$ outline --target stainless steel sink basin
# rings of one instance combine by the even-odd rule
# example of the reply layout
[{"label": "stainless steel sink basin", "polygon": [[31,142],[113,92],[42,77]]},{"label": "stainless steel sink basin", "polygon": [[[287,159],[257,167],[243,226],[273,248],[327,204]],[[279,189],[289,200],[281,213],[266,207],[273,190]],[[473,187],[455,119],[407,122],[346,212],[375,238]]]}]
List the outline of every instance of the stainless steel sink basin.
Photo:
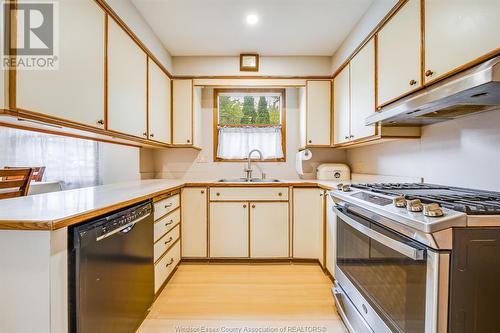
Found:
[{"label": "stainless steel sink basin", "polygon": [[245,178],[230,178],[226,179],[221,179],[216,182],[231,183],[276,183],[281,181],[277,179],[268,178],[270,179],[252,178],[249,180],[248,180]]}]

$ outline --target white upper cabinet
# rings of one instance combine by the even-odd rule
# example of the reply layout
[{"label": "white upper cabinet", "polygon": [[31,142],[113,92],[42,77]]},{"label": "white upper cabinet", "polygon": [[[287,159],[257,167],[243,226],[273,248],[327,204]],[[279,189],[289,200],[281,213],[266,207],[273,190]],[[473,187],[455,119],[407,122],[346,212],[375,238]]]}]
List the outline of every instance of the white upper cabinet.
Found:
[{"label": "white upper cabinet", "polygon": [[306,115],[306,146],[331,146],[331,81],[322,81],[307,81],[306,90],[307,88]]},{"label": "white upper cabinet", "polygon": [[202,131],[202,87],[194,87],[193,90],[193,146],[200,147],[202,143],[201,141]]},{"label": "white upper cabinet", "polygon": [[400,97],[415,89],[420,87],[421,59],[420,43],[421,39],[420,12],[420,0],[409,0],[397,13],[378,33],[377,61],[378,75],[377,83],[378,89],[378,97],[377,106],[383,105]]},{"label": "white upper cabinet", "polygon": [[429,82],[465,64],[496,50],[500,47],[500,1],[496,0],[425,0],[425,81]]},{"label": "white upper cabinet", "polygon": [[104,78],[105,42],[105,15],[96,2],[85,0],[76,0],[72,1],[59,1],[59,18],[60,26],[58,30],[59,36],[59,70],[17,70],[17,108],[42,114],[90,126],[104,128]]},{"label": "white upper cabinet", "polygon": [[173,80],[173,92],[172,96],[173,100],[173,144],[178,145],[193,145],[193,81],[180,79],[181,80]]},{"label": "white upper cabinet", "polygon": [[372,38],[354,57],[350,63],[350,83],[351,91],[350,95],[351,117],[351,130],[350,139],[356,140],[375,135],[375,125],[365,126],[365,119],[375,112],[375,52],[374,41]]},{"label": "white upper cabinet", "polygon": [[344,143],[349,141],[350,131],[350,83],[349,64],[334,78],[333,84],[334,92],[334,100],[333,104],[334,116],[334,144]]},{"label": "white upper cabinet", "polygon": [[110,19],[108,23],[108,129],[146,139],[147,137],[147,112],[146,108],[147,100],[147,57],[145,53],[117,23]]},{"label": "white upper cabinet", "polygon": [[171,129],[171,86],[170,79],[156,63],[149,58],[148,69],[148,76],[149,80],[148,84],[149,92],[148,96],[149,116],[149,139],[168,144],[170,143],[171,135],[170,127]]}]

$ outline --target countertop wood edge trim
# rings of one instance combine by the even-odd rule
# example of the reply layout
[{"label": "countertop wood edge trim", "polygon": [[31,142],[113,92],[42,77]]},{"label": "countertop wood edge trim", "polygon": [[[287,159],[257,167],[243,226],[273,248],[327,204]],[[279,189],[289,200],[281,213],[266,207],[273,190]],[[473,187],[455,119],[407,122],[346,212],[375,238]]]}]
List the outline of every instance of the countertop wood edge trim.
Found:
[{"label": "countertop wood edge trim", "polygon": [[52,231],[81,223],[86,221],[146,200],[152,199],[159,196],[163,196],[170,192],[179,190],[185,187],[281,187],[320,188],[326,190],[331,190],[331,187],[321,184],[317,181],[307,181],[303,182],[258,183],[247,184],[233,183],[199,182],[187,182],[183,184],[167,188],[115,204],[94,210],[60,219],[43,221],[33,221],[27,220],[23,221],[7,220],[0,221],[0,230],[48,231]]}]

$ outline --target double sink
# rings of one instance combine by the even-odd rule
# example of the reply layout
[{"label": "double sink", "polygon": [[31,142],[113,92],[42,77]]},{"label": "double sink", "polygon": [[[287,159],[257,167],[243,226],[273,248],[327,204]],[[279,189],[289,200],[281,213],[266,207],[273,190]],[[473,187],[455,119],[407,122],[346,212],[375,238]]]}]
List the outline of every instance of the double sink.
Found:
[{"label": "double sink", "polygon": [[216,182],[227,183],[277,183],[281,181],[277,179],[267,178],[261,179],[263,178],[249,178],[251,179],[243,178],[224,178],[226,179],[221,179]]}]

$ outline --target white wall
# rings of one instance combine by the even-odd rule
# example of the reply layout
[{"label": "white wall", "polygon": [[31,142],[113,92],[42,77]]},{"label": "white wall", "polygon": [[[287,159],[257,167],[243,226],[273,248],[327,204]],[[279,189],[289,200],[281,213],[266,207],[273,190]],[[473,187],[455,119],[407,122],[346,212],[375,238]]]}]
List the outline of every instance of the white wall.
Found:
[{"label": "white wall", "polygon": [[336,51],[331,60],[331,73],[333,74],[340,66],[370,33],[396,4],[399,0],[375,0],[366,12]]},{"label": "white wall", "polygon": [[140,160],[139,148],[105,143],[99,143],[100,155],[100,174],[103,184],[108,184],[113,183],[124,182],[141,179]]},{"label": "white wall", "polygon": [[137,36],[142,42],[155,56],[165,67],[171,74],[173,71],[172,60],[171,56],[160,41],[151,28],[130,0],[105,0],[108,4]]},{"label": "white wall", "polygon": [[174,75],[187,76],[253,76],[257,75],[262,76],[326,76],[331,75],[331,57],[325,56],[280,57],[276,56],[267,56],[260,57],[260,67],[258,72],[239,72],[239,56],[229,57],[218,57],[214,56],[210,57],[194,56],[188,57],[173,57]]},{"label": "white wall", "polygon": [[353,149],[348,151],[347,158],[353,172],[375,174],[423,177],[425,182],[500,191],[500,179],[499,175],[500,163],[500,110],[481,114],[423,127],[421,140],[403,140]]},{"label": "white wall", "polygon": [[[204,88],[202,92],[202,107],[201,152],[191,149],[154,150],[154,167],[158,178],[210,179],[240,177],[244,176],[244,163],[230,162],[213,162],[213,88]],[[287,162],[266,162],[257,164],[262,168],[269,178],[292,179],[298,178],[295,168],[295,154],[299,147],[299,101],[297,88],[286,88],[286,95],[286,122]],[[314,149],[313,158],[304,165],[304,172],[309,173],[313,172],[317,164],[321,161],[344,162],[346,152],[329,149]],[[260,172],[255,168],[255,175],[259,176]]]}]

